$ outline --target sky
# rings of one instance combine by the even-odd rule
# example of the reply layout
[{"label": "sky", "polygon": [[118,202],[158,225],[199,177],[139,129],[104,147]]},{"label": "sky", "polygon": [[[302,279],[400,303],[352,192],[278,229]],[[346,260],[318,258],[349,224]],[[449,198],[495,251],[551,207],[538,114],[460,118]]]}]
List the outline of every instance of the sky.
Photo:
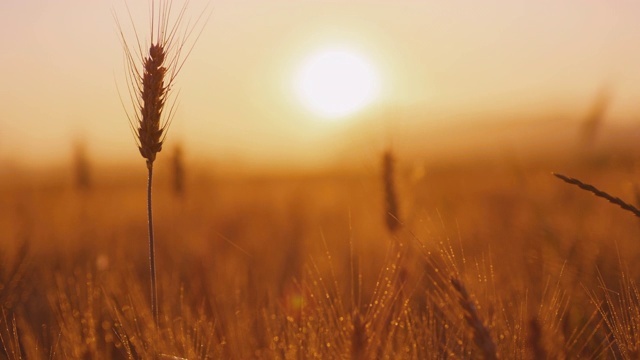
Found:
[{"label": "sky", "polygon": [[[190,157],[248,164],[296,166],[326,162],[341,153],[350,139],[364,139],[356,144],[375,151],[391,143],[404,144],[406,134],[425,139],[463,124],[473,128],[492,121],[529,122],[559,114],[568,121],[581,119],[602,88],[610,92],[612,101],[606,117],[611,124],[638,122],[640,112],[640,2],[628,0],[495,0],[409,1],[191,0],[186,17],[193,22],[203,11],[212,13],[176,81],[178,108],[166,141],[165,153],[180,143]],[[1,0],[0,11],[0,161],[40,165],[69,162],[75,142],[83,141],[92,157],[108,163],[143,161],[137,150],[118,92],[126,88],[123,52],[114,18],[129,19],[124,0]],[[305,108],[293,91],[294,74],[309,54],[338,45],[362,55],[378,72],[381,93],[367,108],[342,120],[329,122]],[[148,35],[147,1],[127,0],[140,37]],[[132,39],[135,34],[125,25],[125,36]]]}]

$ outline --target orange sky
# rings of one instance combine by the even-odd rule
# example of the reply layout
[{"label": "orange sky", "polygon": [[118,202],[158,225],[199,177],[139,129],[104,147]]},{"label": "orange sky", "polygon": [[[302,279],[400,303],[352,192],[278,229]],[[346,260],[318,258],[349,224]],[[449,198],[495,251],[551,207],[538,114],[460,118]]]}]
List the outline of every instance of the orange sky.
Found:
[{"label": "orange sky", "polygon": [[[512,121],[559,112],[574,120],[583,116],[597,92],[604,86],[610,87],[613,101],[607,119],[611,122],[637,121],[640,117],[640,3],[635,1],[555,0],[517,1],[508,0],[466,1],[289,1],[228,0],[211,2],[214,12],[176,83],[180,93],[179,109],[167,139],[166,149],[181,141],[190,156],[260,163],[284,162],[299,163],[319,161],[336,149],[335,141],[351,137],[349,132],[372,131],[370,149],[378,149],[390,140],[401,143],[403,132],[424,132],[427,141],[432,129],[443,129],[459,120],[481,122],[511,115]],[[0,159],[20,162],[67,161],[75,139],[84,138],[92,155],[113,161],[123,159],[141,162],[116,91],[116,83],[123,85],[123,56],[111,11],[126,17],[123,1],[49,0],[2,0],[0,10]],[[292,91],[292,74],[305,55],[325,46],[345,45],[367,56],[380,72],[383,92],[377,103],[345,122],[325,123],[301,107]],[[129,1],[138,27],[146,30],[146,1]],[[191,0],[190,17],[195,18],[207,1]]]}]

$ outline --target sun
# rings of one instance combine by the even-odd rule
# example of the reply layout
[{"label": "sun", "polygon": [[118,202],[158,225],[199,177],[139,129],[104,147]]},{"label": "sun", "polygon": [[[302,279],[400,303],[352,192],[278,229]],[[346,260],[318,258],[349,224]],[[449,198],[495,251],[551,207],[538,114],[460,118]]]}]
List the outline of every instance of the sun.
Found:
[{"label": "sun", "polygon": [[331,48],[318,51],[308,56],[299,68],[294,77],[295,92],[302,104],[312,112],[325,119],[337,119],[344,118],[355,113],[369,105],[379,96],[380,87],[378,73],[373,65],[357,52],[346,48]]}]

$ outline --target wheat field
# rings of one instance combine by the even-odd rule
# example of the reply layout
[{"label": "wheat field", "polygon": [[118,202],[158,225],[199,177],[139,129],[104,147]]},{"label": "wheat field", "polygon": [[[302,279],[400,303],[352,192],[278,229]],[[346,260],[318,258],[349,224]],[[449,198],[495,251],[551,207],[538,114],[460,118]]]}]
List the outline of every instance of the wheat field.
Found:
[{"label": "wheat field", "polygon": [[[413,166],[396,157],[394,179],[399,226],[388,227],[382,153],[378,170],[271,176],[213,176],[183,162],[180,174],[168,159],[158,165],[155,205],[160,326],[156,332],[150,303],[143,169],[115,177],[108,169],[71,167],[66,176],[41,175],[2,179],[0,210],[2,253],[0,285],[2,357],[7,359],[154,358],[217,359],[293,359],[308,358],[397,359],[490,358],[513,359],[572,358],[633,359],[638,356],[639,295],[636,281],[638,274],[638,220],[634,215],[554,178],[550,171],[559,169],[575,175],[628,200],[634,198],[636,169],[632,158],[600,164],[568,162],[521,164],[506,162],[425,167],[418,177]],[[181,191],[175,185],[180,177]]]},{"label": "wheat field", "polygon": [[310,171],[235,172],[189,155],[190,143],[171,143],[170,126],[176,114],[178,76],[212,14],[208,7],[191,20],[187,0],[181,7],[167,0],[150,2],[148,34],[135,21],[130,10],[113,16],[124,55],[126,81],[119,96],[141,157],[139,167],[107,165],[92,157],[86,143],[79,141],[69,165],[47,170],[21,170],[18,166],[0,175],[0,359],[625,359],[640,359],[640,290],[635,280],[640,276],[638,154],[628,148],[594,146],[608,102],[608,93],[596,100],[583,125],[577,148],[568,145],[528,159],[462,156],[457,161],[426,161],[427,155],[405,156],[392,145],[370,158],[353,153],[350,166],[336,164]]}]

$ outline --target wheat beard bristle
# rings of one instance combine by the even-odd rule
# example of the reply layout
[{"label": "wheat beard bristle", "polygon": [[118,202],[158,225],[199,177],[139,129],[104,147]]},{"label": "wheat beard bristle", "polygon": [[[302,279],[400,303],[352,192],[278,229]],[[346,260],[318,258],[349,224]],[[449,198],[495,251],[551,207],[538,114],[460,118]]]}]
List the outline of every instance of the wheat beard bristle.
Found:
[{"label": "wheat beard bristle", "polygon": [[162,135],[165,127],[161,125],[161,117],[166,98],[167,89],[164,84],[166,69],[164,65],[165,57],[165,50],[161,44],[152,44],[149,50],[149,55],[144,60],[144,72],[142,78],[142,91],[141,96],[143,104],[141,110],[141,118],[138,129],[139,149],[141,154],[147,161],[147,166],[152,166],[157,154],[162,148]]}]

